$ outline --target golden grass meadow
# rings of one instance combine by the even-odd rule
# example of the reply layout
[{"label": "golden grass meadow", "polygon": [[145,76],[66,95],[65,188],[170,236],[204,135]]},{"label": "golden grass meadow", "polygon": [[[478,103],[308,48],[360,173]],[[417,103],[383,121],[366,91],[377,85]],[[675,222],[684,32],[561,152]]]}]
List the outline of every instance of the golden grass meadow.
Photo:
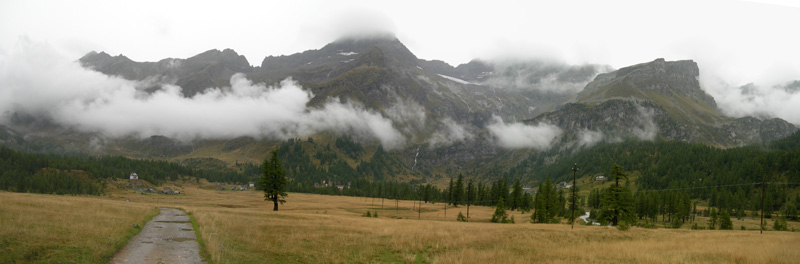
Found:
[{"label": "golden grass meadow", "polygon": [[[111,187],[109,195],[98,197],[81,197],[0,192],[0,263],[103,263],[137,231],[133,224],[141,226],[157,212],[156,207],[174,207],[183,209],[194,217],[205,256],[210,263],[797,263],[800,258],[800,233],[767,231],[760,235],[755,221],[733,220],[736,227],[747,225],[748,231],[697,230],[681,229],[646,229],[633,227],[625,232],[609,227],[576,225],[573,231],[567,224],[530,224],[528,214],[512,213],[517,224],[500,224],[488,223],[494,208],[478,206],[470,207],[471,222],[455,222],[458,212],[466,213],[466,207],[446,208],[447,218],[441,204],[423,204],[421,214],[413,201],[384,200],[381,209],[381,199],[291,193],[278,212],[273,212],[271,203],[264,201],[262,193],[251,191],[236,192],[211,190],[212,184],[206,183],[204,187],[184,183],[180,186],[185,194],[176,196],[135,194],[130,190]],[[361,216],[368,211],[379,214],[377,218]],[[698,218],[701,224],[705,224],[705,218]],[[798,227],[793,221],[789,226]]]}]

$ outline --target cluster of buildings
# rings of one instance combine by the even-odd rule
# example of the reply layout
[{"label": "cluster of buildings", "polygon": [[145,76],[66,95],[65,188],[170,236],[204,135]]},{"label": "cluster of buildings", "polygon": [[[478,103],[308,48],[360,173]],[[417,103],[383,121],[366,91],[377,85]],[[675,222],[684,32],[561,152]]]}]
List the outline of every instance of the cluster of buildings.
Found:
[{"label": "cluster of buildings", "polygon": [[328,181],[323,180],[322,182],[318,183],[314,183],[314,187],[319,188],[325,188],[329,187],[334,186],[340,190],[344,189],[345,188],[350,188],[351,184],[349,181],[346,185],[340,184],[334,184]]},{"label": "cluster of buildings", "polygon": [[[161,190],[157,190],[152,188],[134,188],[134,193],[157,193],[161,194],[174,195],[181,194],[181,192],[176,190],[172,190],[170,187],[166,187]],[[128,186],[144,186],[143,182],[139,181],[139,177],[137,173],[134,172],[129,175],[129,181]]]}]

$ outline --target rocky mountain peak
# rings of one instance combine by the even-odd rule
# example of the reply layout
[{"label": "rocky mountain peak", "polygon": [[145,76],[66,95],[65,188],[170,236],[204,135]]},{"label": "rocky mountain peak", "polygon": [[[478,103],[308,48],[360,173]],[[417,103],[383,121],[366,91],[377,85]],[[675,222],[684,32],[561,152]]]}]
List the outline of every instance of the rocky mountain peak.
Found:
[{"label": "rocky mountain peak", "polygon": [[596,102],[614,98],[636,98],[648,100],[653,99],[653,94],[669,97],[679,97],[706,105],[712,109],[716,109],[716,103],[713,98],[702,90],[698,81],[699,73],[699,66],[693,60],[669,61],[660,58],[653,61],[622,68],[614,72],[598,75],[577,97],[579,101],[590,102]]},{"label": "rocky mountain peak", "polygon": [[364,38],[342,38],[325,46],[320,50],[327,53],[346,54],[352,54],[377,53],[376,48],[385,57],[387,66],[395,66],[416,67],[418,59],[403,43],[392,34],[382,34]]},{"label": "rocky mountain peak", "polygon": [[[667,62],[662,57],[651,62],[627,67],[617,70],[616,77],[625,81],[642,89],[656,92],[662,94],[668,95],[672,92],[676,91],[686,95],[692,95],[698,93],[704,93],[700,88],[698,79],[699,73],[699,69],[696,63],[692,60],[674,61]],[[713,103],[713,98],[709,98],[712,105]]]},{"label": "rocky mountain peak", "polygon": [[217,49],[212,49],[194,56],[186,59],[186,63],[191,64],[198,64],[198,66],[203,66],[213,64],[221,64],[235,72],[248,72],[250,67],[251,67],[245,56],[239,54],[231,49],[225,49],[221,51]]}]

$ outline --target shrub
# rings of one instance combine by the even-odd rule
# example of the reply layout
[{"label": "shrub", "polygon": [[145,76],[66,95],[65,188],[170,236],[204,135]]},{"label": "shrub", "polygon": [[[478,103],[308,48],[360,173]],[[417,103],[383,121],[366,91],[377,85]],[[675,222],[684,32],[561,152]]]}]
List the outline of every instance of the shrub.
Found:
[{"label": "shrub", "polygon": [[624,220],[617,225],[617,229],[621,231],[626,231],[630,229],[630,224]]},{"label": "shrub", "polygon": [[673,219],[670,225],[671,228],[680,229],[682,225],[682,221],[681,221],[677,219]]},{"label": "shrub", "polygon": [[461,213],[463,212],[459,212],[457,217],[457,221],[462,222],[467,222],[467,221],[466,217]]},{"label": "shrub", "polygon": [[784,218],[777,218],[774,222],[774,224],[773,229],[777,231],[788,231],[788,229],[786,221]]}]

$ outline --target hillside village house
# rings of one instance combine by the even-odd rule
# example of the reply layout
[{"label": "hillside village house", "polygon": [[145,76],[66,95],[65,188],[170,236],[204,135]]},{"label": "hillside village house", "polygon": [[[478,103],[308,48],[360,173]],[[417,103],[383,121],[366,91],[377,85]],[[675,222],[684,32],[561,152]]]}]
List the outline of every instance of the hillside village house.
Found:
[{"label": "hillside village house", "polygon": [[556,185],[556,189],[559,190],[564,189],[568,189],[572,188],[572,184],[567,184],[569,183],[563,181]]},{"label": "hillside village house", "polygon": [[138,175],[134,172],[135,173],[131,173],[129,177],[131,181],[132,180],[138,180]]},{"label": "hillside village house", "polygon": [[607,179],[607,177],[600,175],[602,176],[597,176],[595,177],[595,181],[606,181]]}]

